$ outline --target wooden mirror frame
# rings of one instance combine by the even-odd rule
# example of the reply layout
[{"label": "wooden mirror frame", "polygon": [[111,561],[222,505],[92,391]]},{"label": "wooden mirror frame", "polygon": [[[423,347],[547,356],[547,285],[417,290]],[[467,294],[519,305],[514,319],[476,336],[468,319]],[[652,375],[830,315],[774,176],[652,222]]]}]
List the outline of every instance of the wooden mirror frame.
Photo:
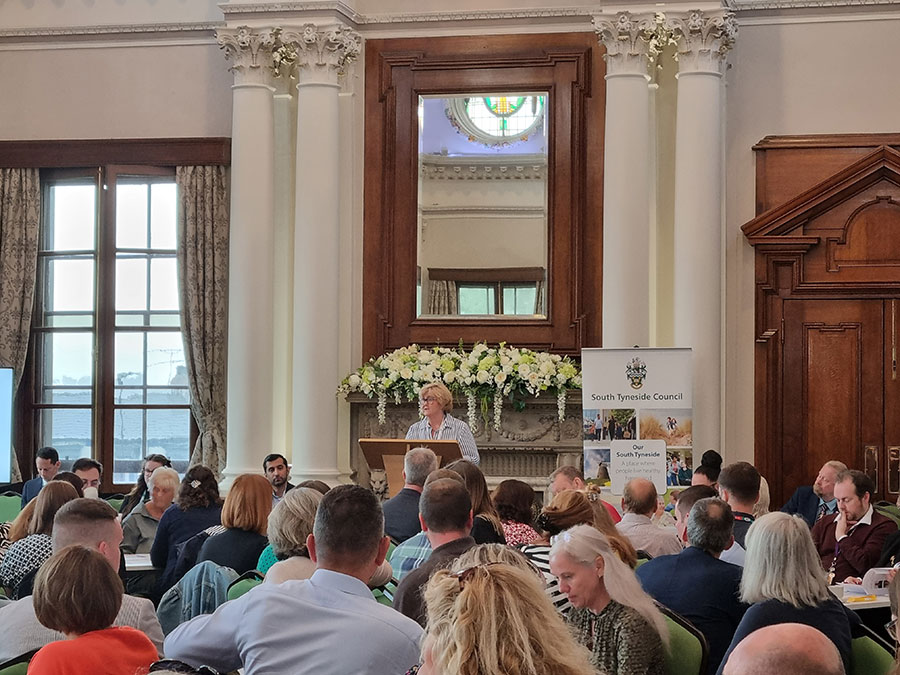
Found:
[{"label": "wooden mirror frame", "polygon": [[[605,109],[603,48],[593,33],[551,34],[368,40],[366,44],[363,314],[363,359],[413,343],[427,345],[506,341],[519,346],[570,354],[601,343],[603,133]],[[419,96],[507,91],[549,91],[547,318],[485,317],[458,318],[418,316],[415,305],[417,265],[416,229],[418,176],[417,109]]]}]

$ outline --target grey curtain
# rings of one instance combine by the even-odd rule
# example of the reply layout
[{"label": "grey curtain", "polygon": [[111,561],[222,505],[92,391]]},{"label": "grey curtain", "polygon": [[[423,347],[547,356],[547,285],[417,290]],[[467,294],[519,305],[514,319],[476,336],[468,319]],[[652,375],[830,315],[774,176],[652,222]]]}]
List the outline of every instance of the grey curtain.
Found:
[{"label": "grey curtain", "polygon": [[[0,365],[14,368],[14,392],[18,387],[23,371],[30,334],[35,287],[41,200],[39,169],[0,169]],[[13,481],[19,480],[21,476],[17,459],[13,452],[12,463]]]},{"label": "grey curtain", "polygon": [[229,232],[227,168],[218,166],[197,166],[176,168],[176,179],[179,191],[178,228],[178,274],[180,289],[182,330],[193,412],[198,424],[200,434],[191,455],[191,464],[202,463],[221,476],[226,462],[226,386],[228,239]]},{"label": "grey curtain", "polygon": [[428,313],[435,315],[454,315],[458,314],[458,302],[456,284],[454,281],[446,280],[429,280],[429,292]]},{"label": "grey curtain", "polygon": [[544,307],[545,283],[542,279],[536,282],[536,290],[534,314],[537,315],[543,315],[547,313]]}]

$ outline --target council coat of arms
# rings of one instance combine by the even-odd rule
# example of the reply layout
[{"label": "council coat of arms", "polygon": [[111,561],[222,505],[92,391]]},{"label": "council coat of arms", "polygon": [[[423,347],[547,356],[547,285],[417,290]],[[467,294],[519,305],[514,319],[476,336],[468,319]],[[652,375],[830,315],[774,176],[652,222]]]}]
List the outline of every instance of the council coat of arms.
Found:
[{"label": "council coat of arms", "polygon": [[647,374],[647,365],[638,357],[633,357],[626,365],[625,372],[630,384],[633,389],[639,389],[643,386],[643,382]]}]

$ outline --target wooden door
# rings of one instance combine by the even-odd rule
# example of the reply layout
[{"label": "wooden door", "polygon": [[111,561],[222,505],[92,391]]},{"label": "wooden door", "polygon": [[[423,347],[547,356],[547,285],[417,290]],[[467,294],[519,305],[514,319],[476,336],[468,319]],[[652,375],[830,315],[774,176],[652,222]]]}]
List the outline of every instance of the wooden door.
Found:
[{"label": "wooden door", "polygon": [[[838,459],[850,467],[864,470],[875,480],[878,498],[890,497],[886,482],[888,466],[885,438],[885,400],[896,395],[892,386],[888,395],[885,388],[886,352],[891,346],[885,344],[885,301],[881,300],[784,300],[783,389],[783,442],[781,448],[781,493],[789,495],[796,485],[809,484],[825,460]],[[900,448],[896,448],[895,473],[900,470]],[[900,489],[894,480],[893,493]]]}]

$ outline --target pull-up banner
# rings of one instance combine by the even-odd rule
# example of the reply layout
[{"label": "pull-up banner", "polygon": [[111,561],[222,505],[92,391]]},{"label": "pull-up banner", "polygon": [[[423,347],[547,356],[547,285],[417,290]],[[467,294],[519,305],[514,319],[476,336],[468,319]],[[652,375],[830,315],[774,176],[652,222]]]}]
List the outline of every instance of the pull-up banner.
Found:
[{"label": "pull-up banner", "polygon": [[621,494],[626,481],[634,477],[644,477],[653,481],[661,495],[669,486],[690,485],[692,472],[692,351],[687,348],[663,349],[582,349],[584,474],[586,479],[610,487],[614,494]]}]

